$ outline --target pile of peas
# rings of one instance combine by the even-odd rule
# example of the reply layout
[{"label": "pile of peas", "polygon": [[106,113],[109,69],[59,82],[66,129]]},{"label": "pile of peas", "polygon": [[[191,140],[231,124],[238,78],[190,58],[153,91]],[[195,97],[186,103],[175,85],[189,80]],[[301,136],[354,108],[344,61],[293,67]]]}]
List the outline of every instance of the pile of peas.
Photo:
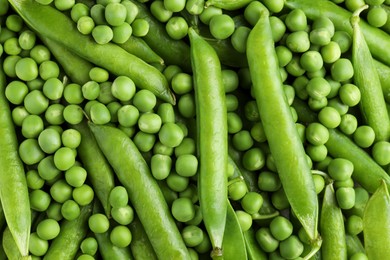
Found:
[{"label": "pile of peas", "polygon": [[[213,0],[0,0],[0,119],[1,145],[0,178],[0,225],[1,233],[0,258],[17,259],[28,255],[33,259],[233,259],[384,259],[389,253],[390,204],[388,171],[390,163],[390,120],[388,115],[390,82],[390,51],[377,48],[375,41],[390,47],[390,2],[386,0],[320,0],[318,6],[310,0],[241,0],[235,1]],[[88,43],[90,54],[85,56],[68,42],[75,39],[81,47]],[[105,53],[130,53],[125,57],[117,54],[116,60],[105,59]],[[45,25],[45,17],[51,17],[54,24]],[[128,72],[115,63],[128,65]]]}]

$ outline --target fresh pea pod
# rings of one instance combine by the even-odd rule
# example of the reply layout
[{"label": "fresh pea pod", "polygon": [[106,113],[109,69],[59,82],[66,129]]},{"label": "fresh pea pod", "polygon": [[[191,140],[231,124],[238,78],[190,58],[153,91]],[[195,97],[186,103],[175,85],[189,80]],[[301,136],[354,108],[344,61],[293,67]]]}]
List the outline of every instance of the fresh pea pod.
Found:
[{"label": "fresh pea pod", "polygon": [[388,245],[390,244],[390,197],[388,191],[388,187],[383,180],[378,188],[371,197],[368,202],[365,209],[363,217],[363,230],[365,247],[366,253],[369,259],[386,259],[390,254],[390,249]]},{"label": "fresh pea pod", "polygon": [[95,138],[88,126],[87,121],[83,121],[76,125],[72,125],[73,128],[80,132],[81,136],[81,143],[77,149],[78,155],[82,162],[88,173],[88,179],[91,181],[92,185],[96,192],[96,195],[99,199],[106,215],[110,217],[111,206],[109,200],[109,196],[111,191],[115,186],[114,173],[112,169],[107,160],[99,148]]},{"label": "fresh pea pod", "polygon": [[333,187],[333,183],[326,185],[323,199],[322,206],[320,221],[320,232],[323,240],[322,247],[322,258],[326,260],[329,259],[331,260],[336,259],[347,259],[347,249],[345,235],[344,221],[342,212],[340,208],[338,207]]},{"label": "fresh pea pod", "polygon": [[169,87],[167,80],[160,71],[137,57],[129,53],[114,43],[98,44],[89,36],[80,34],[75,27],[75,23],[63,13],[48,5],[40,5],[37,1],[23,0],[12,0],[10,3],[18,14],[22,17],[26,24],[43,37],[46,37],[63,45],[71,51],[83,58],[88,60],[96,65],[106,69],[116,75],[125,75],[130,77],[138,87],[150,90],[158,97],[167,102],[175,104],[175,98]]},{"label": "fresh pea pod", "polygon": [[126,247],[120,248],[112,244],[110,240],[110,234],[109,232],[105,232],[103,233],[95,233],[95,237],[98,243],[98,246],[100,254],[103,258],[104,259],[126,260],[132,260],[134,259],[132,255],[129,247]]},{"label": "fresh pea pod", "polygon": [[268,10],[265,7],[260,13],[260,18],[250,33],[247,42],[247,55],[253,86],[253,92],[255,97],[270,149],[276,164],[281,182],[292,209],[300,222],[306,231],[311,241],[318,250],[320,243],[320,239],[317,228],[318,224],[318,202],[310,169],[306,157],[305,151],[299,136],[288,104],[284,97],[283,86],[280,76],[278,62],[273,42]]},{"label": "fresh pea pod", "polygon": [[222,9],[229,10],[236,10],[242,8],[246,6],[251,2],[255,0],[207,0],[205,4],[206,7],[210,6],[214,6]]},{"label": "fresh pea pod", "polygon": [[[29,252],[29,241],[31,226],[31,214],[28,189],[25,174],[24,166],[18,154],[18,144],[10,109],[8,102],[5,96],[6,78],[1,65],[0,68],[0,153],[0,198],[4,214],[9,230],[14,238],[18,249],[23,257],[27,257]],[[4,64],[1,59],[0,64]]]},{"label": "fresh pea pod", "polygon": [[231,204],[228,202],[227,211],[226,224],[224,237],[223,240],[224,260],[244,260],[248,259],[246,246],[242,230],[239,221],[235,212]]},{"label": "fresh pea pod", "polygon": [[92,211],[92,203],[82,207],[80,213],[79,217],[73,220],[69,221],[65,220],[61,223],[60,230],[61,230],[59,234],[55,239],[51,241],[49,248],[47,252],[43,258],[44,260],[59,259],[68,260],[74,259],[79,249],[80,245],[82,241],[86,236],[89,229],[88,226],[88,220],[91,215]]},{"label": "fresh pea pod", "polygon": [[[336,30],[345,31],[352,37],[353,31],[351,24],[348,22],[352,14],[352,13],[331,1],[323,0],[314,1],[310,0],[285,0],[285,6],[290,9],[301,9],[309,19],[314,20],[320,17],[328,17],[333,23]],[[372,54],[377,60],[381,61],[385,64],[390,66],[390,35],[378,28],[372,27],[367,22],[360,20],[360,25],[368,46]]]},{"label": "fresh pea pod", "polygon": [[156,181],[153,177],[145,160],[131,139],[121,130],[112,126],[98,125],[89,122],[89,126],[96,139],[98,145],[112,167],[119,180],[126,189],[133,206],[142,223],[152,245],[157,255],[161,259],[191,259],[184,242],[171,214],[167,204],[164,199],[163,195]]},{"label": "fresh pea pod", "polygon": [[357,253],[365,253],[365,250],[363,245],[360,239],[357,235],[351,235],[347,233],[346,236],[347,254],[349,259],[352,255],[353,255]]},{"label": "fresh pea pod", "polygon": [[130,53],[138,57],[146,62],[150,64],[153,63],[164,64],[164,60],[156,53],[150,47],[144,40],[138,37],[132,36],[124,43],[118,45]]},{"label": "fresh pea pod", "polygon": [[194,83],[197,116],[198,142],[199,164],[200,164],[199,175],[199,197],[204,223],[212,243],[213,249],[212,256],[222,256],[222,244],[226,221],[227,199],[227,175],[226,175],[228,160],[227,123],[226,106],[224,89],[220,61],[215,51],[193,28],[189,28],[189,33]]},{"label": "fresh pea pod", "polygon": [[359,15],[363,8],[368,8],[367,4],[356,11],[352,16],[350,20],[353,28],[352,59],[352,61],[354,68],[354,82],[359,88],[361,93],[360,108],[362,114],[367,124],[372,127],[375,133],[375,141],[388,141],[390,137],[390,122],[383,93],[381,90],[381,82],[379,77],[372,57],[359,23]]},{"label": "fresh pea pod", "polygon": [[377,70],[377,73],[379,77],[381,84],[383,94],[385,99],[387,103],[390,103],[390,67],[376,60],[374,60],[374,63]]},{"label": "fresh pea pod", "polygon": [[157,260],[157,257],[144,229],[139,219],[136,217],[129,226],[130,229],[132,234],[133,239],[130,245],[131,251],[135,259],[140,259]]},{"label": "fresh pea pod", "polygon": [[7,258],[10,259],[22,259],[22,257],[19,250],[18,249],[14,239],[8,227],[6,227],[3,232],[2,239],[2,246],[3,248]]}]

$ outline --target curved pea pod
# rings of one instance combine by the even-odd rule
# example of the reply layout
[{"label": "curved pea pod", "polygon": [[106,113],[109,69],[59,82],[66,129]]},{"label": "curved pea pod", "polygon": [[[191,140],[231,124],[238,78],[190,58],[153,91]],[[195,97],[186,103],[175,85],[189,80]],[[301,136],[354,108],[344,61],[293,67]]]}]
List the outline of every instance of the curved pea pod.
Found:
[{"label": "curved pea pod", "polygon": [[342,212],[340,208],[338,207],[332,183],[331,183],[326,186],[323,199],[322,206],[320,221],[320,232],[323,240],[322,245],[322,258],[326,260],[341,259],[347,259],[347,249],[345,235],[344,221]]},{"label": "curved pea pod", "polygon": [[30,27],[40,35],[48,38],[61,44],[69,50],[98,66],[106,69],[117,76],[122,75],[130,77],[139,88],[151,90],[158,98],[175,105],[175,97],[169,88],[169,85],[164,75],[157,69],[113,43],[101,44],[96,43],[90,36],[80,34],[77,29],[75,23],[67,16],[63,13],[48,5],[41,5],[35,1],[27,0],[13,0],[9,2],[26,23]]},{"label": "curved pea pod", "polygon": [[29,252],[29,241],[31,226],[31,214],[29,196],[24,167],[18,153],[18,144],[10,109],[8,102],[5,96],[6,78],[2,66],[2,60],[0,60],[0,148],[0,198],[5,218],[8,228],[15,240],[16,245],[22,256],[26,257]]},{"label": "curved pea pod", "polygon": [[148,165],[136,146],[133,142],[124,132],[117,128],[111,126],[88,124],[100,148],[115,172],[118,179],[126,189],[129,195],[130,200],[139,218],[158,257],[162,259],[190,259],[190,256],[183,240],[161,191],[156,181],[153,177],[151,173]]},{"label": "curved pea pod", "polygon": [[352,16],[350,20],[353,28],[352,58],[352,62],[354,67],[354,82],[360,90],[361,94],[361,99],[359,103],[361,112],[367,124],[372,127],[375,133],[375,141],[388,141],[390,137],[390,121],[387,110],[386,105],[381,86],[381,82],[379,77],[372,57],[359,23],[359,14],[363,9],[359,9]]},{"label": "curved pea pod", "polygon": [[251,2],[255,0],[207,0],[205,4],[206,7],[210,6],[214,6],[222,9],[229,10],[237,10],[246,6]]},{"label": "curved pea pod", "polygon": [[[305,13],[308,18],[313,20],[320,17],[328,17],[333,23],[336,30],[345,31],[352,37],[353,31],[352,27],[349,21],[352,13],[331,1],[321,0],[317,1],[307,0],[285,0],[285,7],[292,9],[300,9]],[[366,22],[361,20],[359,23],[360,25],[368,46],[373,56],[380,61],[390,66],[390,35],[378,28],[372,27]]]},{"label": "curved pea pod", "polygon": [[245,55],[246,54],[240,53],[234,49],[232,44],[231,44],[230,40],[217,40],[213,38],[205,38],[207,37],[203,38],[213,47],[217,54],[222,64],[225,65],[238,68],[245,67],[249,66],[248,65]]},{"label": "curved pea pod", "polygon": [[73,128],[80,132],[81,136],[81,143],[77,149],[78,155],[87,171],[88,175],[87,174],[88,178],[91,182],[93,187],[96,192],[96,195],[99,199],[106,215],[110,217],[111,207],[109,200],[109,195],[111,191],[115,186],[115,182],[114,178],[115,174],[104,155],[101,151],[98,145],[94,136],[88,126],[87,121],[83,121],[76,125],[72,125],[72,129]]},{"label": "curved pea pod", "polygon": [[320,239],[317,228],[318,224],[318,202],[310,167],[307,162],[304,148],[296,128],[288,103],[284,97],[283,86],[280,76],[278,62],[275,51],[272,36],[268,10],[264,7],[259,19],[255,26],[250,33],[247,42],[247,57],[253,85],[253,91],[257,104],[268,142],[270,150],[274,158],[275,162],[282,185],[294,213],[306,231],[315,248],[319,249]]},{"label": "curved pea pod", "polygon": [[244,238],[247,252],[249,260],[266,260],[268,259],[266,254],[260,247],[257,241],[256,242],[255,233],[254,231],[251,227],[250,229],[244,232]]},{"label": "curved pea pod", "polygon": [[154,51],[153,51],[147,43],[141,38],[133,36],[131,36],[125,43],[119,44],[118,45],[130,53],[138,57],[146,62],[150,64],[153,63],[164,64],[164,60]]},{"label": "curved pea pod", "polygon": [[170,37],[166,31],[164,24],[160,22],[151,14],[146,5],[135,0],[129,0],[133,3],[138,7],[139,11],[137,18],[141,18],[146,20],[149,24],[149,30],[147,34],[142,38],[157,54],[161,56],[167,65],[173,64],[178,65],[185,71],[190,72],[191,70],[190,49],[187,43],[181,40],[174,40]]},{"label": "curved pea pod", "polygon": [[204,224],[209,235],[213,248],[212,256],[222,256],[222,244],[226,221],[227,199],[227,178],[226,174],[228,161],[227,122],[225,94],[222,79],[221,65],[218,57],[214,49],[191,27],[189,33],[194,83],[197,116],[198,144],[199,164],[200,164],[198,177],[199,187],[199,201],[202,212]]},{"label": "curved pea pod", "polygon": [[157,260],[157,257],[144,229],[139,219],[136,217],[129,226],[130,229],[132,234],[132,241],[130,245],[130,248],[133,255],[135,259],[140,259]]},{"label": "curved pea pod", "polygon": [[223,260],[244,260],[248,259],[247,252],[246,244],[245,242],[243,233],[238,219],[232,205],[228,202],[227,210],[226,223],[225,230],[222,247],[224,251],[222,252],[224,253]]},{"label": "curved pea pod", "polygon": [[63,220],[60,227],[60,233],[55,239],[51,241],[49,248],[47,252],[43,258],[45,260],[70,259],[68,260],[74,259],[79,249],[80,245],[82,241],[86,236],[89,229],[88,226],[88,220],[92,213],[92,203],[82,207],[79,217],[71,221]]},{"label": "curved pea pod", "polygon": [[383,94],[386,101],[388,104],[390,101],[390,67],[389,67],[381,62],[374,60],[374,64],[377,70],[377,73],[379,77],[381,84]]},{"label": "curved pea pod", "polygon": [[390,240],[390,197],[388,192],[388,188],[385,182],[383,180],[381,184],[371,197],[368,202],[365,209],[363,217],[363,229],[365,248],[368,259],[386,259],[390,254],[390,246],[389,248]]}]

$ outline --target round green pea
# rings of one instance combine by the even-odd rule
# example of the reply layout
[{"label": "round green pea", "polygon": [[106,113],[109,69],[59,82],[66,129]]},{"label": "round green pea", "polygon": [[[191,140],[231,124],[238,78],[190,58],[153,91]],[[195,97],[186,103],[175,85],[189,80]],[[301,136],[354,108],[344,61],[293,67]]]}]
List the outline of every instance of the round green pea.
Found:
[{"label": "round green pea", "polygon": [[34,255],[39,257],[40,256],[44,256],[49,248],[49,243],[47,240],[43,239],[38,236],[37,232],[32,232],[34,233],[31,233],[29,241],[29,252]]},{"label": "round green pea", "polygon": [[51,240],[58,236],[58,235],[60,232],[60,226],[58,222],[56,220],[52,219],[47,219],[43,220],[37,225],[36,232],[39,237],[44,240]]},{"label": "round green pea", "polygon": [[45,154],[40,147],[38,142],[36,139],[30,138],[26,139],[20,143],[19,148],[19,155],[21,159],[24,163],[28,165],[32,165],[37,163],[42,160],[45,156]]},{"label": "round green pea", "polygon": [[204,234],[202,229],[197,226],[193,225],[189,225],[184,227],[181,232],[182,237],[187,247],[194,247],[198,245],[202,242],[204,238]]},{"label": "round green pea", "polygon": [[15,80],[16,81],[12,81],[6,86],[5,91],[5,95],[8,101],[13,104],[16,105],[22,104],[25,97],[28,94],[29,90],[27,86],[24,82]]},{"label": "round green pea", "polygon": [[293,226],[289,219],[283,216],[276,216],[271,222],[269,227],[270,231],[274,238],[275,238],[280,241],[282,241],[286,239],[292,235],[293,231]]},{"label": "round green pea", "polygon": [[64,171],[68,170],[70,168],[74,165],[76,156],[74,150],[68,147],[60,147],[54,154],[54,161],[55,165],[59,170]]},{"label": "round green pea", "polygon": [[181,222],[185,222],[189,221],[194,218],[195,214],[195,209],[191,199],[184,197],[180,198],[178,198],[174,200],[171,207],[171,211],[173,216],[176,220]]},{"label": "round green pea", "polygon": [[127,225],[131,223],[133,221],[134,217],[134,212],[133,208],[128,205],[124,205],[126,206],[118,207],[113,207],[111,210],[111,215],[114,220],[121,225]]},{"label": "round green pea", "polygon": [[210,32],[213,37],[220,40],[226,39],[232,35],[235,29],[235,25],[234,21],[229,15],[225,14],[219,14],[221,15],[216,15],[212,17],[209,23]]},{"label": "round green pea", "polygon": [[127,226],[119,225],[113,228],[110,233],[110,240],[114,246],[116,246],[120,248],[124,248],[128,246],[131,243],[132,239],[132,235],[130,230]]},{"label": "round green pea", "polygon": [[106,232],[109,228],[110,225],[109,222],[108,218],[103,214],[99,213],[94,213],[96,214],[91,215],[88,220],[88,224],[91,231],[95,233],[102,233]]},{"label": "round green pea", "polygon": [[358,126],[353,134],[353,139],[355,143],[359,146],[363,148],[367,148],[371,146],[374,143],[375,139],[375,133],[372,127],[371,127],[367,125],[361,125],[359,126]]}]

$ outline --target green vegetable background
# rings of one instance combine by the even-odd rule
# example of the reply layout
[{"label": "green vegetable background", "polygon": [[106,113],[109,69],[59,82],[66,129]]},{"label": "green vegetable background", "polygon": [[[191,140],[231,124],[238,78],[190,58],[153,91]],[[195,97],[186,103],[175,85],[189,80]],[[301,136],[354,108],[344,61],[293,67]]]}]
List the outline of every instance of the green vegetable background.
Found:
[{"label": "green vegetable background", "polygon": [[329,260],[390,260],[390,115],[390,0],[36,0],[0,0],[0,259],[86,260],[91,259],[124,260],[195,260],[199,259],[232,260],[324,259]]}]

